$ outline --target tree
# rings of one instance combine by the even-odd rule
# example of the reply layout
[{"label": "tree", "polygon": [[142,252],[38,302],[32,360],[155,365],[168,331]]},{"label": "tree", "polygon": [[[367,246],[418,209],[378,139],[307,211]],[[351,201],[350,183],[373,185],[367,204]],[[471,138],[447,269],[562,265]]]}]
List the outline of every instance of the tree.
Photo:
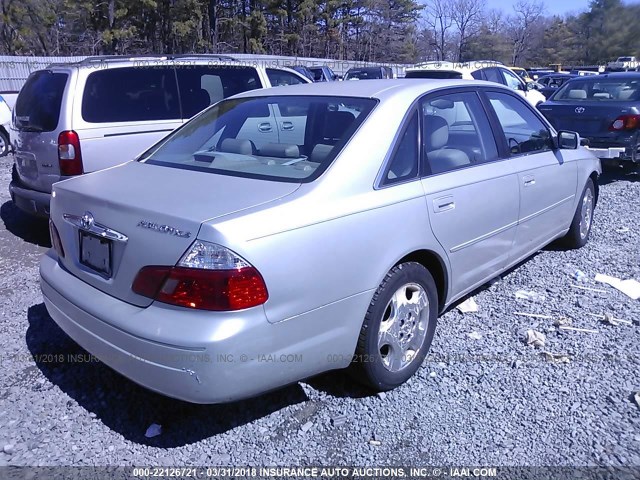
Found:
[{"label": "tree", "polygon": [[486,8],[486,0],[455,0],[452,2],[451,19],[458,32],[457,61],[463,61],[465,50],[470,38],[478,33],[481,23],[483,14]]}]

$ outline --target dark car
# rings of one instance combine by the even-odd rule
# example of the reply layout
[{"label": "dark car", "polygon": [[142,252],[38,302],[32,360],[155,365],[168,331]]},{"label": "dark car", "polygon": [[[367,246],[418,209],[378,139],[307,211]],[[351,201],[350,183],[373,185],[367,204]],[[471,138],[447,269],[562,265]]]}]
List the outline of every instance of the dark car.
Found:
[{"label": "dark car", "polygon": [[542,76],[538,78],[536,82],[542,87],[537,89],[548,99],[554,92],[570,79],[574,78],[579,75],[573,74],[563,74],[557,73]]},{"label": "dark car", "polygon": [[557,130],[569,130],[578,132],[580,136],[587,139],[589,149],[604,162],[623,166],[631,170],[637,169],[640,164],[640,72],[626,72],[591,76],[583,76],[574,78],[568,81],[545,102],[541,104],[538,108],[549,120]]},{"label": "dark car", "polygon": [[344,77],[344,80],[353,80],[376,79],[393,79],[393,70],[389,67],[380,66],[378,67],[373,67],[351,68],[347,71]]},{"label": "dark car", "polygon": [[309,79],[309,80],[314,81],[314,73],[307,67],[303,65],[296,65],[294,66],[288,66],[288,68],[290,68],[303,75]]},{"label": "dark car", "polygon": [[322,66],[313,66],[308,68],[312,73],[314,77],[312,81],[317,82],[333,81],[337,80],[337,76],[330,67],[324,65]]}]

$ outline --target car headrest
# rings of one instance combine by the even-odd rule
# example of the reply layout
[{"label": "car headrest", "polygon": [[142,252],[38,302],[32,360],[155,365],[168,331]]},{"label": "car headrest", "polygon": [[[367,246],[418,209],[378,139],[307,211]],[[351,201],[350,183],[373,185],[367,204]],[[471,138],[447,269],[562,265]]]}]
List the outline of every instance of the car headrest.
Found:
[{"label": "car headrest", "polygon": [[355,118],[355,117],[351,112],[343,111],[329,111],[326,116],[324,132],[324,137],[330,139],[340,139],[351,125]]},{"label": "car headrest", "polygon": [[447,121],[443,117],[435,115],[425,115],[425,143],[428,151],[438,149],[444,147],[448,141],[449,129]]},{"label": "car headrest", "polygon": [[585,99],[587,98],[587,94],[585,90],[579,89],[570,89],[568,93],[567,98],[572,99]]},{"label": "car headrest", "polygon": [[610,93],[604,92],[593,93],[593,98],[597,98],[610,99],[611,97]]},{"label": "car headrest", "polygon": [[259,148],[259,155],[266,156],[282,158],[299,158],[300,154],[299,147],[293,144],[273,143],[268,143]]},{"label": "car headrest", "polygon": [[333,145],[321,144],[316,144],[313,149],[310,156],[309,161],[317,163],[321,163],[328,157],[330,153],[333,148]]},{"label": "car headrest", "polygon": [[230,153],[234,153],[246,155],[253,155],[255,151],[255,146],[252,141],[244,139],[226,138],[221,143],[218,149],[218,151]]}]

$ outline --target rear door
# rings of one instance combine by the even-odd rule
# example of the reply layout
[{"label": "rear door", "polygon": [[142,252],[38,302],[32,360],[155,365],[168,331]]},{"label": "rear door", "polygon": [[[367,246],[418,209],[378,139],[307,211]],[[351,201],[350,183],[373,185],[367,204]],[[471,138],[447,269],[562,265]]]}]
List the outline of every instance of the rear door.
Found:
[{"label": "rear door", "polygon": [[572,215],[577,183],[577,166],[575,161],[565,159],[561,150],[554,149],[552,141],[552,133],[547,126],[530,105],[520,98],[508,92],[488,90],[486,95],[502,131],[500,138],[504,155],[517,173],[520,196],[519,222],[514,250],[514,259],[523,257],[545,245],[567,227]]},{"label": "rear door", "polygon": [[93,71],[79,79],[76,92],[83,92],[74,98],[73,128],[79,135],[85,173],[103,169],[131,160],[173,130],[182,124],[181,113],[175,72],[172,66],[136,67],[128,65],[108,64],[109,68]]},{"label": "rear door", "polygon": [[20,179],[27,187],[44,192],[50,192],[52,184],[60,180],[60,172],[58,160],[58,136],[60,132],[69,128],[71,111],[67,106],[71,104],[75,81],[75,76],[72,69],[53,69],[37,71],[31,74],[19,94],[14,110],[14,122],[11,128],[10,136],[15,152],[15,162]]},{"label": "rear door", "polygon": [[452,272],[451,296],[457,296],[481,284],[506,265],[515,236],[518,217],[519,195],[517,177],[512,170],[511,162],[498,161],[497,147],[490,124],[478,95],[475,91],[467,90],[427,97],[422,104],[422,133],[425,162],[427,170],[422,181],[433,233],[448,255]]}]

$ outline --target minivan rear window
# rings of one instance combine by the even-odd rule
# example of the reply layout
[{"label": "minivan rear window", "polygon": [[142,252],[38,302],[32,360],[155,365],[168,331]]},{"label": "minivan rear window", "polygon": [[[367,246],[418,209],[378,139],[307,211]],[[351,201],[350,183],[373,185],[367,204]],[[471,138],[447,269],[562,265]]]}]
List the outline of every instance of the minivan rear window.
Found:
[{"label": "minivan rear window", "polygon": [[219,174],[277,181],[302,183],[309,182],[316,178],[327,168],[353,135],[376,104],[376,100],[364,98],[306,96],[270,96],[224,100],[188,122],[139,157],[139,161],[155,165]]},{"label": "minivan rear window", "polygon": [[180,107],[174,67],[151,68],[131,67],[124,67],[97,71],[90,74],[87,79],[82,100],[82,116],[85,121],[93,123],[100,123],[142,121],[180,119]]},{"label": "minivan rear window", "polygon": [[22,88],[16,102],[15,109],[15,126],[20,130],[38,132],[50,132],[57,128],[65,88],[68,78],[68,74],[59,72],[53,72],[49,70],[41,70],[31,74]]}]

